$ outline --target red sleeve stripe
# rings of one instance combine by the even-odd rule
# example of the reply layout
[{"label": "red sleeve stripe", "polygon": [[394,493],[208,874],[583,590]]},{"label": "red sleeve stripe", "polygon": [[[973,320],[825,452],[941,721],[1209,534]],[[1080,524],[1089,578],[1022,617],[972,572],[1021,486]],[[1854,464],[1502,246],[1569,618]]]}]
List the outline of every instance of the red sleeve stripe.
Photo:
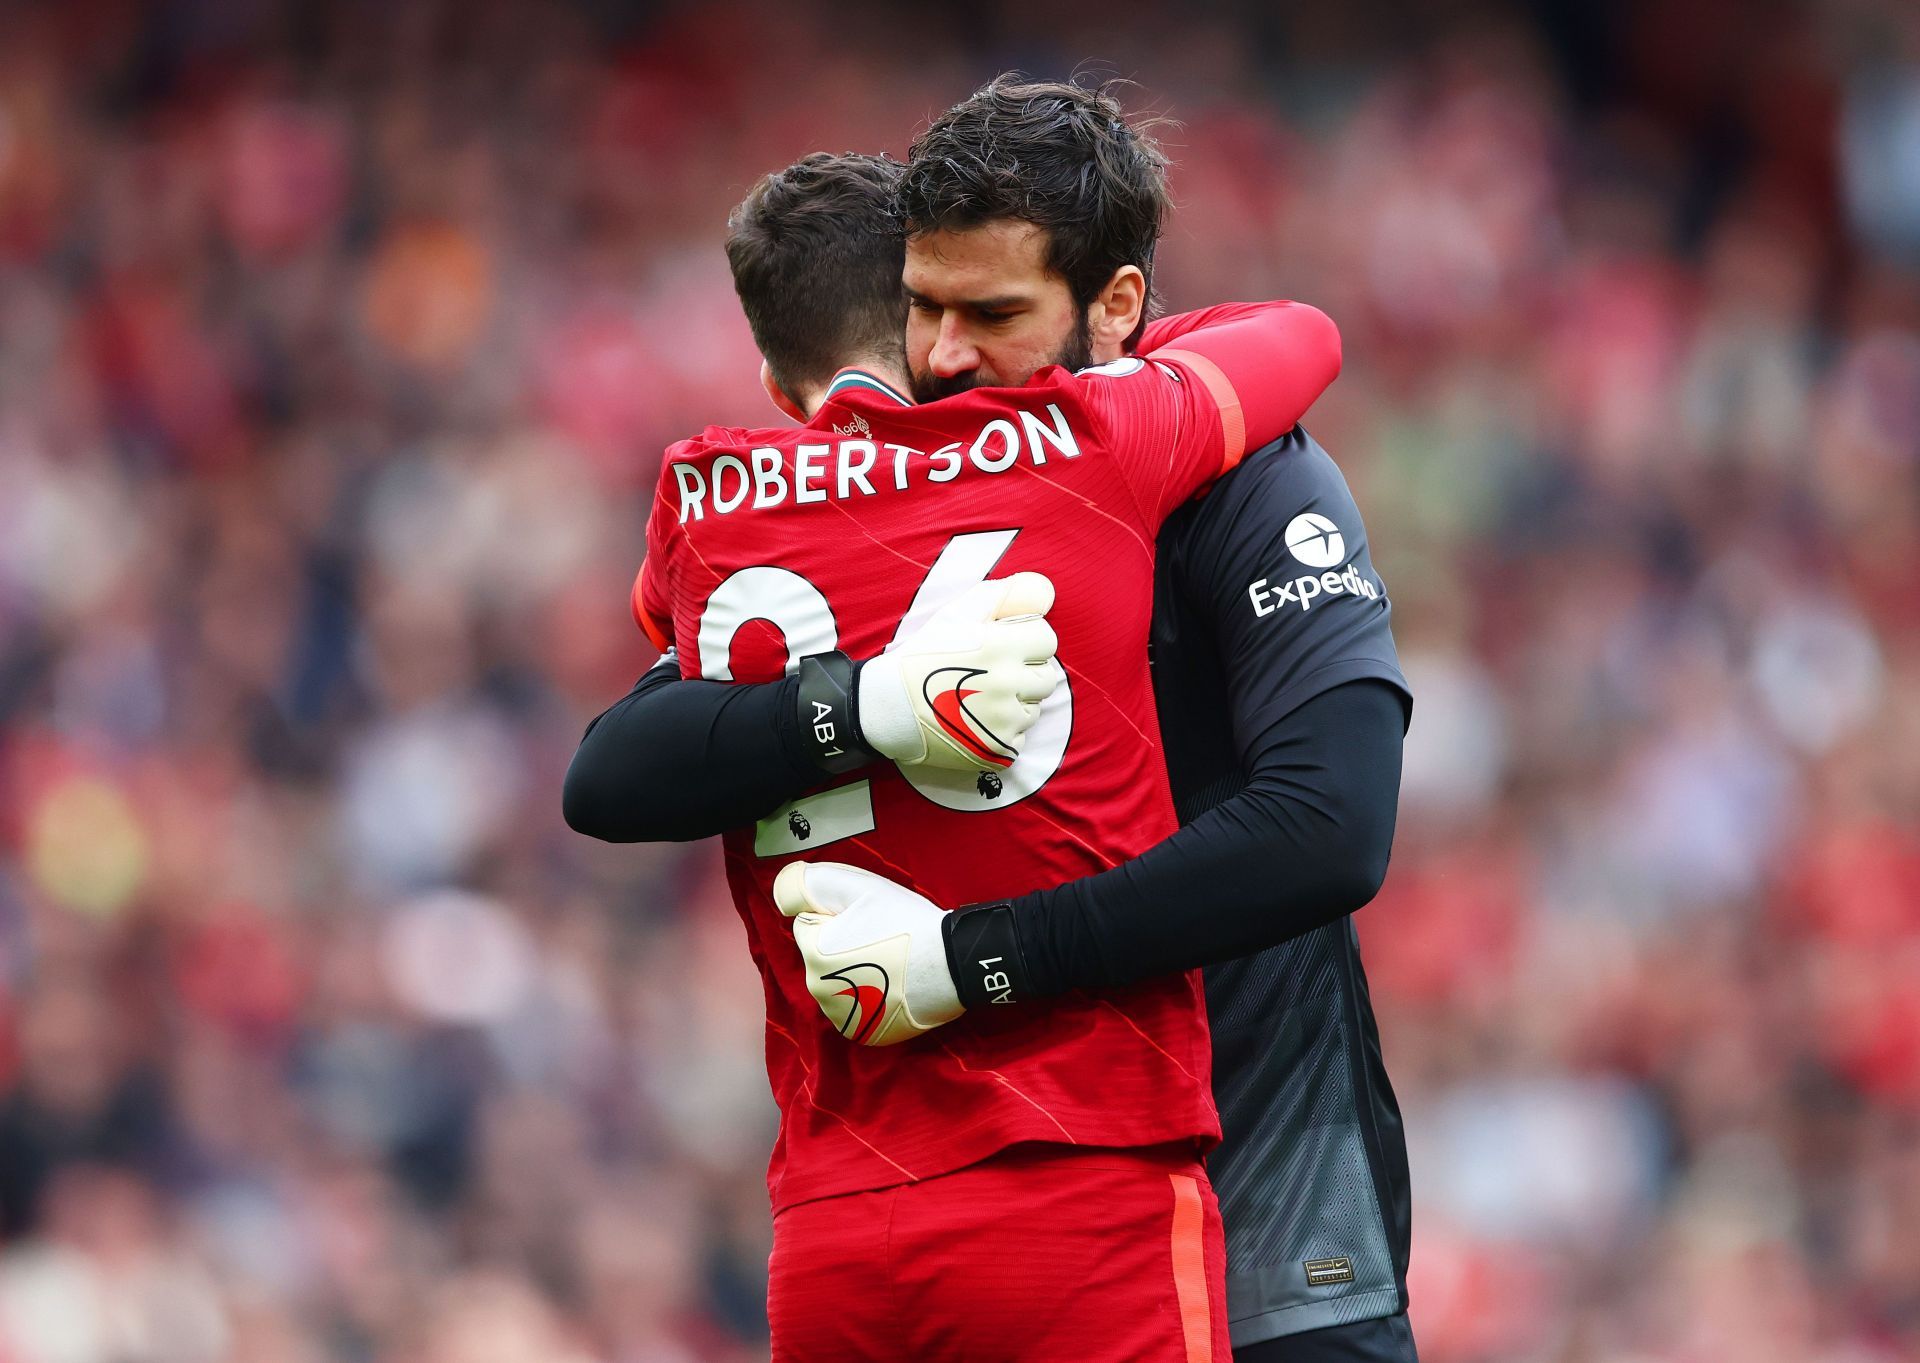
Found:
[{"label": "red sleeve stripe", "polygon": [[645,636],[660,652],[665,653],[671,646],[671,641],[647,610],[642,599],[646,568],[644,562],[635,578],[631,591],[630,604],[634,620]]},{"label": "red sleeve stripe", "polygon": [[1177,348],[1163,348],[1147,358],[1164,361],[1177,361],[1199,377],[1217,406],[1223,431],[1224,449],[1221,470],[1222,475],[1234,469],[1244,456],[1246,442],[1244,416],[1238,394],[1220,367],[1211,360],[1197,353]]}]

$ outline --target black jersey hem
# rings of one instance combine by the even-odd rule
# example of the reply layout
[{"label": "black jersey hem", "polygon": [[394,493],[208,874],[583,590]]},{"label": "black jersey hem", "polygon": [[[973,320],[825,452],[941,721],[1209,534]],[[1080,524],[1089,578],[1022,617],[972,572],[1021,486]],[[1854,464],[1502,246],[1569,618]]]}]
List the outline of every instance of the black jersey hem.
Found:
[{"label": "black jersey hem", "polygon": [[[1405,1309],[1396,1290],[1383,1287],[1351,1295],[1298,1303],[1231,1319],[1229,1325],[1231,1345],[1237,1350],[1252,1345],[1318,1330],[1386,1318],[1401,1314]],[[1231,1285],[1236,1276],[1230,1274],[1228,1280]]]}]

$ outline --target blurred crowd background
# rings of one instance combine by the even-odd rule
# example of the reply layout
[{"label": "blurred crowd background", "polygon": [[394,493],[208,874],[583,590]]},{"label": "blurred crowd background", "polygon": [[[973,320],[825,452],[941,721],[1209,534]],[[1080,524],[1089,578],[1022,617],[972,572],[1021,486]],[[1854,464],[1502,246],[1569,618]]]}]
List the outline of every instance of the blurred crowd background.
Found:
[{"label": "blurred crowd background", "polygon": [[766,1096],[756,983],[713,847],[601,847],[563,827],[558,784],[582,727],[652,661],[626,610],[659,448],[709,421],[769,421],[718,244],[725,213],[758,174],[816,148],[900,151],[926,118],[1004,67],[1061,76],[1091,57],[1138,81],[1133,106],[1166,114],[1180,211],[1159,260],[1170,304],[1288,295],[1323,306],[1344,328],[1347,370],[1308,423],[1346,469],[1365,512],[1417,700],[1393,872],[1360,922],[1387,1054],[1414,1147],[1413,1319],[1428,1363],[1871,1363],[1920,1357],[1920,17],[1909,0],[1119,6],[517,3],[17,2],[0,6],[0,1363],[730,1363],[764,1357]]}]

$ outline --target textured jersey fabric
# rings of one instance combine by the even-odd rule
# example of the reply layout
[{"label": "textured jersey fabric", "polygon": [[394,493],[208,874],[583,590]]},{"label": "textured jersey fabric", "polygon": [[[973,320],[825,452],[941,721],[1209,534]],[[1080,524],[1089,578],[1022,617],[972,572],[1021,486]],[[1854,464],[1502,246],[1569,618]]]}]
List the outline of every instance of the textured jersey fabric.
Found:
[{"label": "textured jersey fabric", "polygon": [[[1343,919],[1283,944],[1204,971],[1214,1043],[1214,1084],[1225,1136],[1208,1161],[1227,1231],[1230,1317],[1235,1346],[1404,1311],[1410,1224],[1406,1159],[1398,1109],[1386,1074],[1351,919]],[[1179,815],[1186,822],[1235,795],[1243,780],[1238,754],[1309,697],[1352,681],[1371,680],[1406,691],[1391,637],[1389,598],[1371,560],[1359,512],[1336,465],[1304,432],[1297,432],[1170,519],[1162,534],[1152,638],[1167,760]]]},{"label": "textured jersey fabric", "polygon": [[[1389,681],[1356,678],[1312,695],[1242,745],[1215,804],[1201,798],[1177,834],[1109,872],[1023,895],[1012,902],[1013,921],[1025,970],[1025,996],[1042,997],[1076,988],[1106,988],[1159,974],[1242,958],[1340,919],[1372,900],[1386,873],[1396,823],[1406,715],[1404,691]],[[1193,886],[1206,886],[1205,901],[1193,903]]]},{"label": "textured jersey fabric", "polygon": [[563,815],[574,831],[609,842],[696,840],[751,823],[821,778],[800,731],[797,677],[763,685],[734,685],[682,678],[677,654],[670,648],[628,694],[589,723],[563,782]]},{"label": "textured jersey fabric", "polygon": [[1220,1302],[1224,1265],[1216,1203],[1196,1154],[1186,1151],[1083,1150],[1058,1144],[1022,1146],[942,1177],[793,1206],[775,1216],[767,1295],[775,1363],[848,1363],[852,1360],[910,1360],[914,1363],[1058,1363],[1062,1360],[1127,1360],[1131,1363],[1228,1363],[1226,1318]]},{"label": "textured jersey fabric", "polygon": [[[1211,1160],[1228,1218],[1235,1338],[1241,1344],[1324,1328],[1333,1321],[1387,1318],[1403,1303],[1409,1219],[1404,1148],[1350,926],[1344,920],[1297,940],[1206,972],[1215,1046],[1214,1077],[1226,1138]],[[1244,785],[1240,754],[1326,692],[1355,680],[1404,690],[1387,626],[1384,590],[1365,555],[1364,530],[1336,467],[1309,440],[1299,434],[1260,454],[1163,528],[1154,620],[1155,672],[1176,806],[1186,822],[1232,798]],[[608,713],[582,744],[603,771],[637,773],[641,788],[612,799],[594,782],[593,819],[618,838],[657,837],[684,813],[696,820],[688,836],[725,826],[737,785],[715,769],[767,761],[778,707],[756,719],[728,703],[772,688],[677,684],[688,713],[669,726],[702,737],[690,756],[675,757],[650,737],[662,715],[627,733],[627,716],[675,691],[653,678],[653,693]],[[1303,609],[1297,579],[1311,569],[1286,546],[1286,531],[1304,510],[1323,515],[1341,532],[1343,555],[1381,594],[1314,595]],[[1349,1258],[1354,1281],[1307,1283],[1307,1262]],[[804,783],[791,776],[755,797],[762,813]],[[1332,543],[1310,522],[1310,554],[1324,558]],[[1250,632],[1253,624],[1272,624],[1271,639]],[[1278,601],[1276,575],[1295,600]],[[1230,656],[1220,639],[1241,633]],[[1337,1261],[1318,1275],[1340,1277]]]},{"label": "textured jersey fabric", "polygon": [[1216,1138],[1199,976],[1176,974],[1102,994],[1069,996],[1008,1017],[978,1011],[923,1039],[883,1050],[847,1045],[807,994],[797,949],[769,894],[776,872],[795,855],[841,859],[890,876],[947,905],[992,898],[1105,868],[1173,831],[1146,661],[1154,537],[1166,514],[1211,480],[1234,455],[1211,390],[1186,366],[1129,360],[1076,375],[1052,368],[1020,390],[983,390],[914,409],[864,384],[842,388],[804,429],[713,430],[668,452],[650,530],[642,608],[669,630],[687,676],[769,681],[804,654],[835,648],[868,657],[974,581],[1035,569],[1054,578],[1058,602],[1051,616],[1069,680],[1047,703],[1018,763],[995,778],[876,767],[803,796],[726,839],[727,872],[767,987],[769,1075],[783,1117],[768,1177],[775,1206],[944,1174],[1022,1140],[1126,1146]]}]

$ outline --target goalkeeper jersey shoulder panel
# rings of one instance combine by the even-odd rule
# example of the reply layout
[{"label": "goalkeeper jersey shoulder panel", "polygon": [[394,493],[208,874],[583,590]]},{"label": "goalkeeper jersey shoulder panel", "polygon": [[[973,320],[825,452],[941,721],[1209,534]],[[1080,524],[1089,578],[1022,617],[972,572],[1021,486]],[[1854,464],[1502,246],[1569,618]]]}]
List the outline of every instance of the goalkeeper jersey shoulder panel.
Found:
[{"label": "goalkeeper jersey shoulder panel", "polygon": [[1392,607],[1385,582],[1374,564],[1364,521],[1342,474],[1332,458],[1301,427],[1258,451],[1205,498],[1179,510],[1162,533],[1155,597],[1184,606],[1187,631],[1201,630],[1215,649],[1238,735],[1250,741],[1304,701],[1347,680],[1376,679],[1389,683],[1412,701],[1391,634]]}]

